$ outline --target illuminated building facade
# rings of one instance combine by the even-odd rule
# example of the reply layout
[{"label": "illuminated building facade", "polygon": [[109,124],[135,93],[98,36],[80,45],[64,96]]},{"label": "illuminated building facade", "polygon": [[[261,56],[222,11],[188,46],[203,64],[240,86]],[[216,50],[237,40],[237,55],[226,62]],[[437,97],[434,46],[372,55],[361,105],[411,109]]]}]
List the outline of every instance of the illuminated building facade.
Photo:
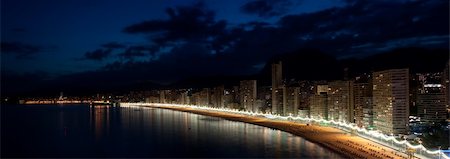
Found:
[{"label": "illuminated building facade", "polygon": [[231,88],[225,89],[224,92],[224,103],[225,107],[233,109],[238,109],[239,107],[239,88],[238,86],[234,86]]},{"label": "illuminated building facade", "polygon": [[213,107],[222,108],[226,107],[225,106],[224,101],[224,87],[223,85],[219,85],[221,86],[214,87],[211,95],[212,99],[211,97],[211,102]]},{"label": "illuminated building facade", "polygon": [[283,95],[284,85],[282,79],[282,63],[280,60],[279,62],[272,64],[272,109],[272,113],[275,114],[282,114],[283,108]]},{"label": "illuminated building facade", "polygon": [[298,116],[298,110],[300,101],[299,100],[299,96],[300,88],[298,87],[286,87],[283,96],[285,97],[284,100],[284,114],[287,115],[291,114],[296,116],[297,114]]},{"label": "illuminated building facade", "polygon": [[298,115],[301,117],[310,117],[310,97],[314,95],[315,94],[314,89],[314,85],[312,81],[298,81],[300,90],[299,95],[299,106]]},{"label": "illuminated building facade", "polygon": [[372,92],[372,84],[368,83],[354,83],[353,87],[354,89],[354,114],[355,124],[360,127],[366,127],[364,128],[372,127],[373,125],[373,113]]},{"label": "illuminated building facade", "polygon": [[323,92],[319,93],[321,94],[316,94],[310,97],[310,117],[316,119],[323,119],[328,120],[328,98],[327,93]]},{"label": "illuminated building facade", "polygon": [[311,96],[309,100],[310,102],[310,117],[312,118],[319,119],[323,119],[328,120],[328,111],[329,113],[328,106],[328,97],[327,92],[328,94],[328,85],[324,84],[315,84],[314,89],[315,94]]},{"label": "illuminated building facade", "polygon": [[285,104],[284,100],[284,96],[286,89],[285,87],[281,87],[281,88],[272,89],[272,112],[273,114],[284,115],[284,104]]},{"label": "illuminated building facade", "polygon": [[443,93],[429,93],[425,94],[419,94],[417,98],[417,101],[418,115],[421,119],[421,121],[430,122],[430,123],[435,122],[445,121],[447,117],[447,113],[445,99],[445,94]]},{"label": "illuminated building facade", "polygon": [[446,106],[449,112],[447,113],[450,113],[450,58],[449,61],[447,63],[443,72],[442,82],[441,82],[443,85],[444,93],[446,102]]},{"label": "illuminated building facade", "polygon": [[353,86],[354,111],[354,117],[355,123],[358,127],[362,127],[372,129],[373,127],[373,115],[372,88],[372,78],[371,74],[366,74],[366,73],[356,77]]},{"label": "illuminated building facade", "polygon": [[439,72],[440,73],[434,73],[418,74],[419,78],[419,84],[417,97],[416,101],[417,111],[418,116],[421,118],[421,121],[429,122],[430,123],[444,121],[447,117],[446,102],[445,85],[441,84],[442,79],[445,79],[445,75]]},{"label": "illuminated building facade", "polygon": [[374,125],[376,129],[386,134],[405,134],[408,132],[409,116],[409,69],[391,69],[373,73],[373,87],[374,121]]},{"label": "illuminated building facade", "polygon": [[351,81],[333,81],[328,83],[328,100],[329,98],[328,107],[328,119],[331,120],[342,122],[352,123],[354,122],[353,111],[354,104],[353,103],[353,82]]},{"label": "illuminated building facade", "polygon": [[257,90],[257,99],[260,100],[261,100],[261,111],[265,113],[271,112],[272,94],[272,90],[271,86],[259,86]]},{"label": "illuminated building facade", "polygon": [[258,110],[258,109],[255,103],[256,102],[257,94],[257,84],[256,80],[243,80],[245,81],[240,81],[240,100],[241,108],[242,108],[248,111],[257,112]]}]

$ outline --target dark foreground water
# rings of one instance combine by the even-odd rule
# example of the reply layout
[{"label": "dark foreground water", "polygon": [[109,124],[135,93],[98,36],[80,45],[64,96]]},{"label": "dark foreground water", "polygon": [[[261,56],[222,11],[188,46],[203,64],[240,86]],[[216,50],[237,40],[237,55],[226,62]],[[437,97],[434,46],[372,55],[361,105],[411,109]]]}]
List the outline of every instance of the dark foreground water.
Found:
[{"label": "dark foreground water", "polygon": [[281,131],[245,123],[230,121],[219,118],[169,110],[148,108],[123,108],[91,107],[83,105],[1,105],[1,157],[128,157],[223,157],[231,157],[310,158],[342,158],[337,154],[301,138]]}]

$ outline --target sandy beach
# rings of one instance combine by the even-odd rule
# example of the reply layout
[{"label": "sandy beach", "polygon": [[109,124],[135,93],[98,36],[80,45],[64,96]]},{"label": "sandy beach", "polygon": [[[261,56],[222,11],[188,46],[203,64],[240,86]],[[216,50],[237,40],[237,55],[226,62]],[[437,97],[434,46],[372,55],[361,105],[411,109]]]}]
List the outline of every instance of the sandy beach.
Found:
[{"label": "sandy beach", "polygon": [[283,121],[271,120],[266,118],[249,116],[230,113],[201,110],[190,108],[163,106],[150,106],[152,107],[175,110],[209,116],[219,117],[228,120],[244,122],[280,130],[299,136],[336,152],[337,152],[346,158],[361,158],[376,159],[393,158],[391,159],[407,158],[407,155],[399,152],[387,147],[355,135],[352,135],[336,128],[311,125],[287,121]]}]

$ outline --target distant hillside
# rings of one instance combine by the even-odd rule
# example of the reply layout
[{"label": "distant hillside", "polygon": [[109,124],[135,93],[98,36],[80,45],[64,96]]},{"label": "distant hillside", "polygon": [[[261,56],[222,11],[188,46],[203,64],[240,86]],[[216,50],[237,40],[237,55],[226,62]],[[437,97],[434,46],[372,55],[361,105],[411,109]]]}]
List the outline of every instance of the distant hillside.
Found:
[{"label": "distant hillside", "polygon": [[283,54],[279,56],[274,57],[270,59],[262,70],[260,74],[261,78],[269,80],[271,79],[271,64],[277,61],[282,61],[283,65],[283,76],[287,79],[291,79],[293,78],[303,80],[311,80],[334,79],[338,79],[343,77],[343,70],[339,62],[334,56],[324,53],[317,49],[301,49],[294,52]]},{"label": "distant hillside", "polygon": [[[435,49],[413,48],[399,48],[383,53],[377,54],[360,59],[351,58],[349,59],[336,60],[336,58],[330,55],[315,49],[302,49],[295,52],[280,55],[269,60],[261,72],[260,76],[267,80],[270,80],[271,72],[271,63],[281,60],[283,63],[283,76],[288,79],[293,78],[300,80],[328,80],[343,79],[346,73],[350,77],[363,73],[368,73],[381,70],[395,68],[409,68],[411,73],[424,72],[438,72],[443,71],[445,65],[449,58],[449,49]],[[347,69],[347,73],[343,72]]]},{"label": "distant hillside", "polygon": [[192,78],[182,80],[171,85],[170,88],[185,88],[192,87],[196,88],[211,87],[223,84],[226,86],[239,85],[239,80],[252,79],[258,79],[258,85],[271,85],[271,64],[281,60],[283,63],[283,75],[285,79],[310,80],[334,80],[343,79],[346,74],[350,78],[363,73],[369,73],[375,71],[393,68],[409,68],[411,73],[424,72],[438,72],[443,71],[445,65],[449,58],[449,49],[434,49],[412,48],[399,48],[383,53],[377,54],[360,59],[352,58],[338,60],[333,56],[316,49],[300,49],[294,52],[286,53],[269,59],[264,67],[259,74],[246,76],[212,76]]}]

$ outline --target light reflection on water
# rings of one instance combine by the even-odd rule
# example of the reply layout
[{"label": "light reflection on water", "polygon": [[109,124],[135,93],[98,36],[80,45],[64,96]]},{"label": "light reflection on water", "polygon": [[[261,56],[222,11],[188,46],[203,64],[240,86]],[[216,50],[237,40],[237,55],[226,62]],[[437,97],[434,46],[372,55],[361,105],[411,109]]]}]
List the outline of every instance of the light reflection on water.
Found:
[{"label": "light reflection on water", "polygon": [[[177,148],[181,153],[206,152],[205,156],[216,155],[226,157],[284,157],[325,158],[340,158],[336,154],[315,144],[288,133],[273,129],[246,123],[225,120],[220,118],[205,116],[183,112],[162,109],[146,108],[121,108],[122,123],[124,131],[137,132],[141,132],[145,134],[157,134],[158,138],[144,138],[151,142],[162,143],[179,143],[180,147]],[[202,156],[202,154],[194,154],[194,156]]]},{"label": "light reflection on water", "polygon": [[237,157],[302,158],[341,158],[339,155],[301,138],[281,131],[245,123],[230,121],[219,118],[199,115],[183,112],[162,109],[144,108],[116,108],[101,106],[90,107],[86,105],[65,105],[61,106],[49,105],[40,105],[26,106],[22,105],[6,106],[2,105],[1,117],[2,133],[2,157],[132,157]]}]

